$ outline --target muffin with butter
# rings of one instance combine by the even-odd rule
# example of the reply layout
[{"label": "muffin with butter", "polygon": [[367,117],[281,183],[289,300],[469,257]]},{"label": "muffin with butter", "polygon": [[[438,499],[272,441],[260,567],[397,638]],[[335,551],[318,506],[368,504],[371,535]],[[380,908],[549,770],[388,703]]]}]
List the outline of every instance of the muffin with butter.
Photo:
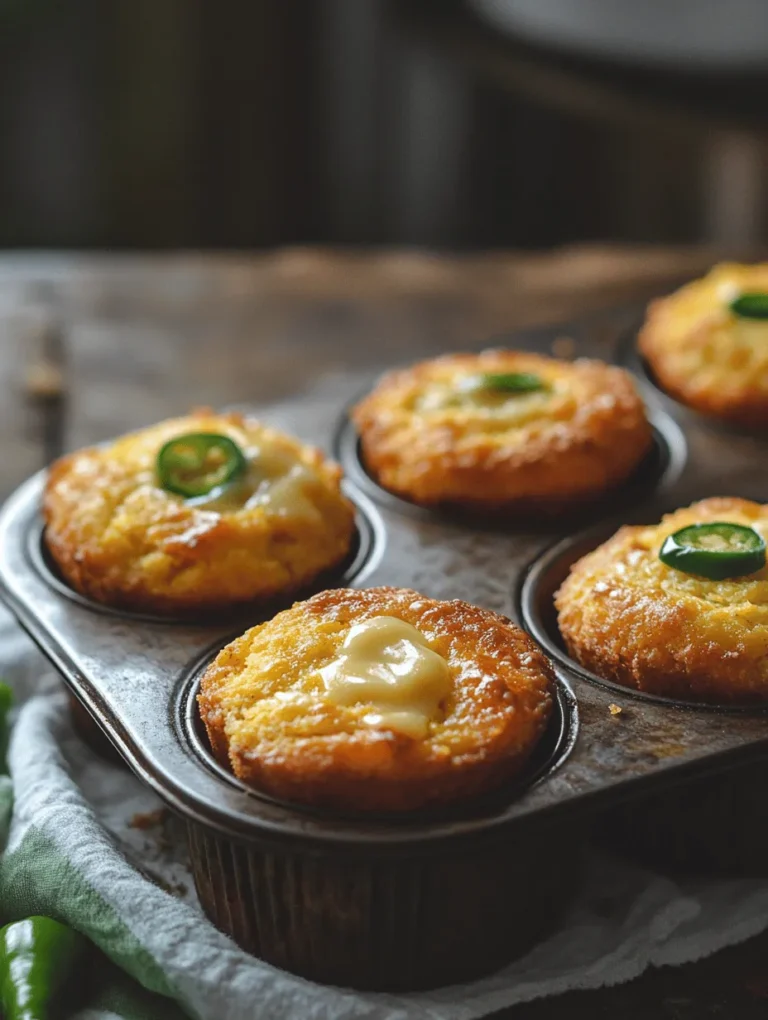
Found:
[{"label": "muffin with butter", "polygon": [[388,374],[354,409],[353,418],[360,435],[363,458],[369,470],[386,489],[410,501],[427,506],[443,505],[478,510],[560,511],[601,496],[630,477],[651,448],[652,433],[643,404],[628,373],[598,361],[581,359],[573,363],[513,350],[492,350],[477,354],[461,354],[428,361]]},{"label": "muffin with butter", "polygon": [[573,658],[601,677],[652,694],[709,702],[768,701],[768,572],[766,565],[768,506],[737,498],[709,498],[665,516],[658,525],[623,527],[610,539],[576,563],[555,597],[560,631]]},{"label": "muffin with butter", "polygon": [[57,461],[50,470],[43,503],[47,547],[65,579],[80,593],[110,605],[164,614],[219,612],[236,606],[296,592],[347,557],[354,535],[354,508],[340,491],[340,469],[316,450],[240,414],[219,415],[205,410],[130,434],[104,446],[78,451]]},{"label": "muffin with butter", "polygon": [[407,811],[455,802],[491,789],[520,772],[544,732],[552,707],[553,675],[550,664],[528,636],[504,617],[460,601],[438,601],[406,589],[381,587],[364,590],[340,589],[322,592],[250,630],[223,649],[203,675],[198,702],[214,754],[243,781],[272,796],[309,805],[355,811]]},{"label": "muffin with butter", "polygon": [[659,385],[676,399],[698,411],[738,425],[761,428],[768,426],[768,263],[749,265],[727,263],[714,267],[708,275],[651,304],[639,338],[639,348]]}]

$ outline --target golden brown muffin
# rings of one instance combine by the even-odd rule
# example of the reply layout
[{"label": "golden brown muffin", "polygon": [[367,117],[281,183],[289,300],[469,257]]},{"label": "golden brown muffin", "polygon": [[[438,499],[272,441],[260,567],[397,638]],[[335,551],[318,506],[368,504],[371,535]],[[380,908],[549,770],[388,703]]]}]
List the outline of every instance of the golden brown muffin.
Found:
[{"label": "golden brown muffin", "polygon": [[768,424],[768,321],[745,318],[730,310],[730,303],[742,293],[768,293],[768,263],[753,265],[725,264],[716,266],[708,275],[651,304],[639,338],[639,347],[659,385],[677,399],[702,413],[719,417],[736,424],[761,427]]},{"label": "golden brown muffin", "polygon": [[715,581],[674,569],[661,561],[658,555],[666,537],[687,525],[709,521],[728,522],[753,528],[765,539],[768,535],[768,506],[736,498],[710,498],[666,516],[658,526],[624,526],[613,537],[576,563],[555,597],[559,627],[571,655],[584,666],[605,679],[654,694],[707,701],[759,700],[768,698],[768,572],[765,568],[744,577]]},{"label": "golden brown muffin", "polygon": [[[444,504],[473,509],[558,510],[598,496],[629,477],[649,450],[653,436],[641,401],[627,372],[598,361],[582,360],[566,362],[524,352],[498,350],[429,360],[386,376],[352,411],[367,466],[385,488],[423,506]],[[540,380],[544,388],[531,392],[507,394],[479,385],[486,375],[527,373]]]},{"label": "golden brown muffin", "polygon": [[[81,450],[59,460],[51,468],[44,497],[47,544],[64,577],[78,591],[111,605],[167,614],[222,610],[241,604],[295,592],[347,556],[354,532],[354,508],[340,492],[340,470],[317,451],[239,414],[218,415],[206,410],[129,434],[103,447]],[[231,438],[245,453],[247,468],[239,480],[194,500],[162,489],[156,466],[158,452],[168,440],[188,433],[217,433]]]},{"label": "golden brown muffin", "polygon": [[[203,676],[198,705],[215,753],[240,779],[274,796],[306,804],[358,811],[402,811],[447,804],[488,790],[519,773],[543,733],[551,710],[553,674],[550,664],[528,636],[506,618],[460,601],[440,602],[410,590],[383,587],[366,590],[339,589],[320,593],[250,630],[222,650]],[[341,700],[333,691],[337,668],[365,630],[367,665],[377,671],[378,689],[357,689]],[[407,671],[396,680],[397,667],[418,651],[396,629],[415,627],[414,642],[439,670],[423,685],[409,688]],[[418,705],[421,726],[400,718],[408,706]],[[355,659],[352,674],[370,677]],[[396,631],[387,633],[393,619]]]}]

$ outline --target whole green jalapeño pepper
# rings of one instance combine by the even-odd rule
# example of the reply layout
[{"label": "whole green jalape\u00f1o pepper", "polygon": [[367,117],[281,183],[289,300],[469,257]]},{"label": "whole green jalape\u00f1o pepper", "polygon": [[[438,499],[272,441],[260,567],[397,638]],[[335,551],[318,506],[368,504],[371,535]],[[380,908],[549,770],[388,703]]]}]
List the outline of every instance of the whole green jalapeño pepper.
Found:
[{"label": "whole green jalape\u00f1o pepper", "polygon": [[90,944],[84,936],[70,928],[48,917],[35,916],[8,924],[0,930],[0,999],[5,1020],[51,1020],[53,1007],[60,1007],[62,994],[78,964],[84,957]]}]

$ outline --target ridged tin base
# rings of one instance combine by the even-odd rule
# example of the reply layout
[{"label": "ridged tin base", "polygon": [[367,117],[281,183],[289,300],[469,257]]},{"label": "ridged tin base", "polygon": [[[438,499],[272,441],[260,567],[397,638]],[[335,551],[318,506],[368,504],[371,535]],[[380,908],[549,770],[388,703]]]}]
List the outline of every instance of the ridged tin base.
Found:
[{"label": "ridged tin base", "polygon": [[613,849],[657,870],[673,874],[695,873],[728,876],[768,876],[768,808],[764,797],[768,777],[768,762],[757,762],[683,783],[662,791],[633,799],[602,814],[597,824],[600,839]]},{"label": "ridged tin base", "polygon": [[556,830],[546,830],[539,839],[520,842],[499,841],[492,847],[467,849],[465,853],[409,856],[350,856],[339,851],[326,851],[322,856],[294,850],[236,843],[191,823],[187,832],[198,894],[208,917],[244,949],[277,966],[318,982],[376,990],[414,990],[466,981],[496,969],[528,949],[553,927],[578,880],[581,842]]}]

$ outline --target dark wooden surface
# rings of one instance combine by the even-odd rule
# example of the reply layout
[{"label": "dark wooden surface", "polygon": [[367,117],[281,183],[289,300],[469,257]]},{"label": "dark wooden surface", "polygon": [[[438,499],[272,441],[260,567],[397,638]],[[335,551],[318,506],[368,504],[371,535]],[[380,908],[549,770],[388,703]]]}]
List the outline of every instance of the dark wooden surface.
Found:
[{"label": "dark wooden surface", "polygon": [[[62,450],[93,442],[202,404],[262,403],[295,391],[293,364],[310,359],[319,379],[345,368],[406,360],[413,349],[453,350],[513,328],[562,319],[661,292],[681,279],[705,269],[713,254],[698,250],[604,248],[535,255],[495,254],[442,258],[416,253],[341,253],[290,251],[264,256],[128,256],[4,255],[0,260],[0,497]],[[575,1018],[637,1020],[751,1020],[768,1015],[768,935],[694,965],[650,971],[630,984],[594,992],[576,993],[503,1012],[505,1020],[571,1020]]]}]

